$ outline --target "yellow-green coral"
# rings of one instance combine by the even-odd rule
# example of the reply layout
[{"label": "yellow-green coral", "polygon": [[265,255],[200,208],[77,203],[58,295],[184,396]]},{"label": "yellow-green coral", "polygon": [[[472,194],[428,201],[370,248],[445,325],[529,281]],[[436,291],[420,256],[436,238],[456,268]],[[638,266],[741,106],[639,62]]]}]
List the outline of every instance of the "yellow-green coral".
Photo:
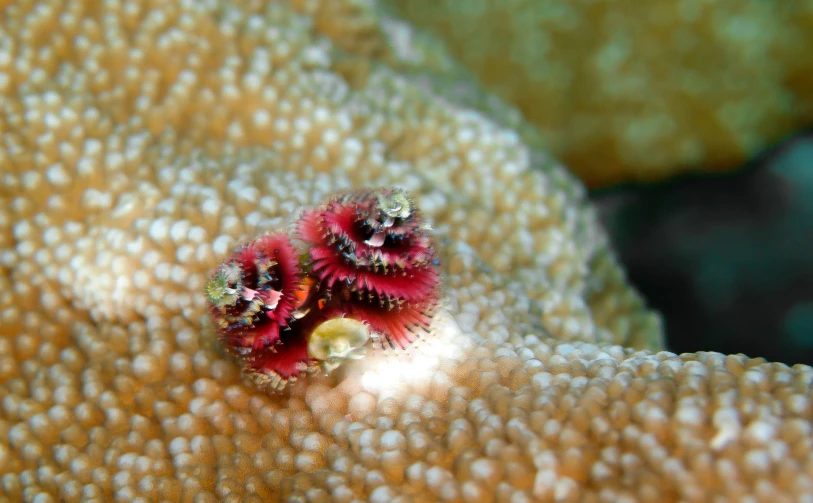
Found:
[{"label": "yellow-green coral", "polygon": [[644,2],[525,0],[386,0],[400,14],[445,41],[453,53],[492,90],[516,106],[540,128],[552,151],[591,186],[634,180],[650,181],[697,169],[721,170],[733,168],[784,136],[813,123],[813,65],[808,49],[813,43],[813,1],[767,2],[760,0],[659,0]]},{"label": "yellow-green coral", "polygon": [[[418,63],[396,64],[411,48],[407,25],[376,30],[376,6],[358,2],[113,2],[20,0],[5,9],[0,32],[0,131],[0,442],[0,497],[13,501],[144,500],[195,501],[347,501],[700,500],[715,493],[735,499],[745,495],[791,500],[810,494],[811,369],[712,354],[639,353],[618,345],[659,348],[659,321],[626,285],[581,188],[563,169],[504,125],[518,117],[507,111],[498,122],[461,104],[482,94],[435,67],[423,74]],[[433,327],[437,334],[403,355],[375,351],[332,374],[299,381],[285,397],[260,393],[213,343],[203,288],[210,272],[239,241],[288,224],[300,207],[313,205],[337,189],[398,184],[410,190],[440,241],[448,302]],[[338,15],[317,22],[307,14],[329,5]]]}]

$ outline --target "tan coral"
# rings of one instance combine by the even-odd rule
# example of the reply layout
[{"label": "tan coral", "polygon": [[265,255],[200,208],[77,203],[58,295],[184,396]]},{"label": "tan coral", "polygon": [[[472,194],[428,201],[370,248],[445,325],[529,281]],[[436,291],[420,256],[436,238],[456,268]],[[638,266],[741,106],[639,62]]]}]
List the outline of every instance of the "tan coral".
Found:
[{"label": "tan coral", "polygon": [[542,131],[552,151],[590,185],[597,186],[627,181],[650,181],[697,169],[721,170],[734,168],[772,143],[813,122],[813,67],[808,49],[813,43],[813,1],[805,0],[775,4],[758,0],[671,1],[623,2],[580,0],[570,2],[515,0],[388,0],[398,13],[447,42],[451,51],[495,92],[520,108]]},{"label": "tan coral", "polygon": [[[378,31],[393,51],[368,65],[346,64],[346,58],[368,58],[359,46],[319,36],[352,37],[352,32],[312,23],[303,4],[254,2],[101,3],[20,1],[6,8],[0,33],[0,129],[0,413],[0,499],[36,501],[118,500],[246,501],[388,501],[573,499],[666,501],[709,494],[797,496],[809,493],[810,368],[788,368],[738,357],[637,353],[614,344],[659,348],[659,323],[624,282],[579,185],[564,170],[499,122],[432,92],[438,68],[422,74],[414,60],[401,75],[387,59],[411,53],[402,26]],[[397,184],[412,191],[438,236],[446,275],[447,315],[436,320],[437,336],[401,355],[375,352],[328,377],[302,380],[285,397],[259,392],[213,342],[202,288],[210,269],[242,239],[289,223],[300,207],[314,204],[336,189]],[[348,0],[347,16],[373,6]],[[351,85],[339,75],[368,72]]]}]

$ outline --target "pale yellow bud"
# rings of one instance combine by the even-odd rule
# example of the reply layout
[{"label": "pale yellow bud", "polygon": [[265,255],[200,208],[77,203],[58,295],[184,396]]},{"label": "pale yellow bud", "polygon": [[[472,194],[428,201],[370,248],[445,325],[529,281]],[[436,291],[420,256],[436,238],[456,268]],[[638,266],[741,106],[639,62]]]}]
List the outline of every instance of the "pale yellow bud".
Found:
[{"label": "pale yellow bud", "polygon": [[328,373],[336,368],[348,359],[358,359],[363,357],[366,353],[365,345],[370,338],[370,333],[365,324],[356,320],[348,318],[336,318],[327,321],[318,326],[311,335],[308,346],[309,356],[319,361],[323,370]]}]

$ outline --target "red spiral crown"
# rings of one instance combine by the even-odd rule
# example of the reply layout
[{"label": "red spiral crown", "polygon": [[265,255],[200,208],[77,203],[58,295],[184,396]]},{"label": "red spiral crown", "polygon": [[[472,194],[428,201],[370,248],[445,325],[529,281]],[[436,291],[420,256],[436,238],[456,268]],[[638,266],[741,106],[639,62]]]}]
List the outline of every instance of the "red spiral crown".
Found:
[{"label": "red spiral crown", "polygon": [[280,339],[280,328],[287,326],[295,306],[298,287],[300,280],[297,253],[286,234],[277,233],[263,236],[237,249],[230,258],[219,266],[206,286],[206,292],[219,336],[227,348],[241,354],[274,346]]},{"label": "red spiral crown", "polygon": [[369,324],[372,331],[384,336],[392,345],[404,348],[416,339],[418,332],[427,330],[439,295],[439,276],[434,248],[426,226],[408,194],[400,189],[379,189],[336,196],[317,208],[303,213],[297,227],[297,236],[309,246],[310,271],[318,280],[318,287],[329,304],[340,304],[346,315]]},{"label": "red spiral crown", "polygon": [[217,268],[205,287],[219,339],[259,381],[278,389],[293,381],[303,372],[313,370],[318,362],[328,372],[346,359],[363,357],[363,345],[373,332],[394,347],[404,348],[415,340],[422,331],[426,332],[439,299],[439,276],[434,248],[426,225],[406,192],[400,189],[377,189],[334,196],[319,207],[303,212],[295,231],[307,248],[301,265],[296,251],[287,236],[279,232],[263,236],[239,248]]}]

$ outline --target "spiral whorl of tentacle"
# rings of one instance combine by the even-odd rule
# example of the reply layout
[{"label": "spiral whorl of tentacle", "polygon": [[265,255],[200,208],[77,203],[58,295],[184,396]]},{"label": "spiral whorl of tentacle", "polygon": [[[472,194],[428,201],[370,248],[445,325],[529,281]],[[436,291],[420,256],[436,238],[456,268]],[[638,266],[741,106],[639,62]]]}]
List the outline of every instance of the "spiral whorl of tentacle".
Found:
[{"label": "spiral whorl of tentacle", "polygon": [[227,349],[238,357],[246,371],[259,383],[271,389],[281,390],[304,372],[311,372],[318,368],[328,373],[347,360],[362,358],[373,333],[392,347],[404,348],[427,330],[439,299],[439,276],[434,248],[425,224],[407,193],[399,189],[378,189],[337,195],[316,208],[303,213],[297,225],[297,234],[307,247],[306,253],[299,255],[286,234],[279,232],[263,236],[240,247],[216,269],[205,288],[218,337]]},{"label": "spiral whorl of tentacle", "polygon": [[404,348],[427,330],[439,295],[439,276],[434,247],[426,225],[408,194],[402,189],[379,189],[342,194],[331,199],[319,207],[303,213],[297,227],[298,237],[308,245],[310,273],[318,279],[317,287],[328,303],[341,303],[346,315],[368,324],[371,330],[395,347]]},{"label": "spiral whorl of tentacle", "polygon": [[205,290],[219,337],[230,351],[243,354],[274,347],[280,339],[280,328],[287,326],[295,306],[297,289],[300,281],[297,253],[286,234],[277,233],[263,236],[240,247],[218,267],[206,285]]}]

